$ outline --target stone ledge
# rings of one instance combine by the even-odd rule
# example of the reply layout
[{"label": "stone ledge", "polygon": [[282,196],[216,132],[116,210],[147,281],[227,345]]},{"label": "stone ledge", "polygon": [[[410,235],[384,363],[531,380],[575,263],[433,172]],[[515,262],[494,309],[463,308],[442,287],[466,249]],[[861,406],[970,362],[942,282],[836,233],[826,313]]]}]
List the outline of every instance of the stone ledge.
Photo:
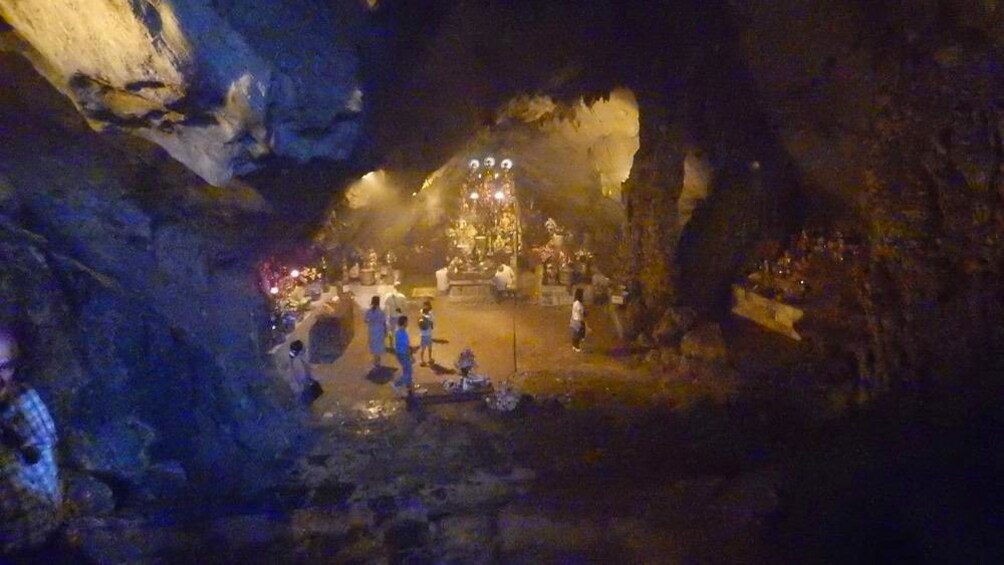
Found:
[{"label": "stone ledge", "polygon": [[786,336],[797,341],[803,339],[793,326],[804,316],[804,311],[794,306],[770,299],[738,285],[733,285],[733,314],[749,320],[769,330]]}]

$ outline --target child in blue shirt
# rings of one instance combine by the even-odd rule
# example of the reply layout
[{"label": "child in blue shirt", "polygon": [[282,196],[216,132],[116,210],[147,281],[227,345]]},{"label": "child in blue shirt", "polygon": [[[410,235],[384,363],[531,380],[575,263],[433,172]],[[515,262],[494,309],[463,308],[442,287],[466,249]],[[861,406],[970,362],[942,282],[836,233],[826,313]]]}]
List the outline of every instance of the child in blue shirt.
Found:
[{"label": "child in blue shirt", "polygon": [[413,382],[412,378],[413,366],[413,358],[407,328],[408,320],[407,316],[400,316],[398,319],[398,328],[395,333],[394,339],[395,353],[398,360],[401,366],[402,372],[401,376],[395,381],[393,387],[399,391],[402,387],[406,388],[409,395],[413,392]]}]

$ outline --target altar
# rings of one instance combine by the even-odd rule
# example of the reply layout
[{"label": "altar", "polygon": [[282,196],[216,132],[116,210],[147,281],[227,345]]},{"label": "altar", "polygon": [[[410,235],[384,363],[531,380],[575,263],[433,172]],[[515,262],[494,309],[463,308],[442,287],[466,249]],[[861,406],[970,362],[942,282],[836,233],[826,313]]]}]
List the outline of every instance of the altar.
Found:
[{"label": "altar", "polygon": [[[494,157],[488,156],[482,160],[472,159],[469,163],[467,176],[460,187],[455,216],[446,233],[451,245],[451,254],[465,262],[469,271],[476,270],[487,260],[498,262],[506,261],[514,264],[519,247],[520,230],[519,209],[513,172],[513,163],[509,158],[497,163]],[[477,280],[481,278],[466,275],[458,275],[458,280]]]},{"label": "altar", "polygon": [[447,292],[450,299],[462,301],[487,299],[492,297],[492,280],[495,270],[494,263],[489,262],[474,264],[457,257],[453,259],[447,269]]}]

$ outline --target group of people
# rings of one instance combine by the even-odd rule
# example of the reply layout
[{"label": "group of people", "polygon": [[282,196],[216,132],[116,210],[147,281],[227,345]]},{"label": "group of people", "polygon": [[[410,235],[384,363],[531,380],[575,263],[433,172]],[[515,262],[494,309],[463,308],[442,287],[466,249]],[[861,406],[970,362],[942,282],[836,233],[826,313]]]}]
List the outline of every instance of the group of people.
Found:
[{"label": "group of people", "polygon": [[[382,356],[386,351],[388,343],[403,371],[393,385],[396,391],[414,393],[413,371],[414,355],[408,330],[409,319],[405,312],[406,303],[404,296],[395,290],[384,297],[384,306],[381,310],[381,301],[379,296],[372,297],[370,307],[364,316],[367,327],[369,349],[373,357],[373,368],[377,371],[382,365]],[[419,354],[421,367],[434,364],[432,335],[435,324],[431,301],[426,300],[421,309],[418,321],[419,335]]]},{"label": "group of people", "polygon": [[[383,355],[389,346],[392,350],[403,372],[393,385],[396,391],[412,394],[415,388],[413,376],[414,353],[408,331],[409,319],[404,310],[403,296],[398,293],[390,293],[385,298],[382,309],[380,296],[372,296],[370,307],[365,313],[365,320],[368,330],[368,345],[373,358],[373,370],[381,368]],[[421,366],[431,366],[434,362],[432,346],[435,323],[431,302],[426,299],[420,311],[418,324],[420,340],[418,349]],[[582,352],[582,343],[587,334],[586,316],[583,288],[576,288],[574,295],[569,325],[573,351]]]}]

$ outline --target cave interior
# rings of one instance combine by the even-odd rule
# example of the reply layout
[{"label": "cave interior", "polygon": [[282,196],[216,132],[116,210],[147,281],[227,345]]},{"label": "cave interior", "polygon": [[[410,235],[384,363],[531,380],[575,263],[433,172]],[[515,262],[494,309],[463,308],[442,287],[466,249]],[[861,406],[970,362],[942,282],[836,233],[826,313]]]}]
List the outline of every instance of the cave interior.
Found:
[{"label": "cave interior", "polygon": [[[51,532],[29,543],[17,516],[0,507],[0,547],[14,562],[87,563],[366,563],[993,562],[1004,559],[1000,437],[1004,296],[1004,5],[998,1],[613,0],[592,1],[216,0],[145,2],[0,0],[0,338],[18,341],[17,378],[37,390],[56,423],[61,506]],[[413,369],[421,392],[402,398],[394,388],[404,365],[389,346],[377,369],[367,305],[397,288],[407,297],[412,347],[418,348],[420,308],[427,299],[436,313],[435,340]],[[452,394],[464,349],[472,349],[495,388],[483,394]],[[310,366],[325,394],[304,403],[291,370],[290,343],[306,340]],[[479,239],[459,222],[511,201],[515,220]],[[586,289],[586,339],[568,342],[574,289]],[[494,266],[514,266],[512,285],[495,294]]]}]

